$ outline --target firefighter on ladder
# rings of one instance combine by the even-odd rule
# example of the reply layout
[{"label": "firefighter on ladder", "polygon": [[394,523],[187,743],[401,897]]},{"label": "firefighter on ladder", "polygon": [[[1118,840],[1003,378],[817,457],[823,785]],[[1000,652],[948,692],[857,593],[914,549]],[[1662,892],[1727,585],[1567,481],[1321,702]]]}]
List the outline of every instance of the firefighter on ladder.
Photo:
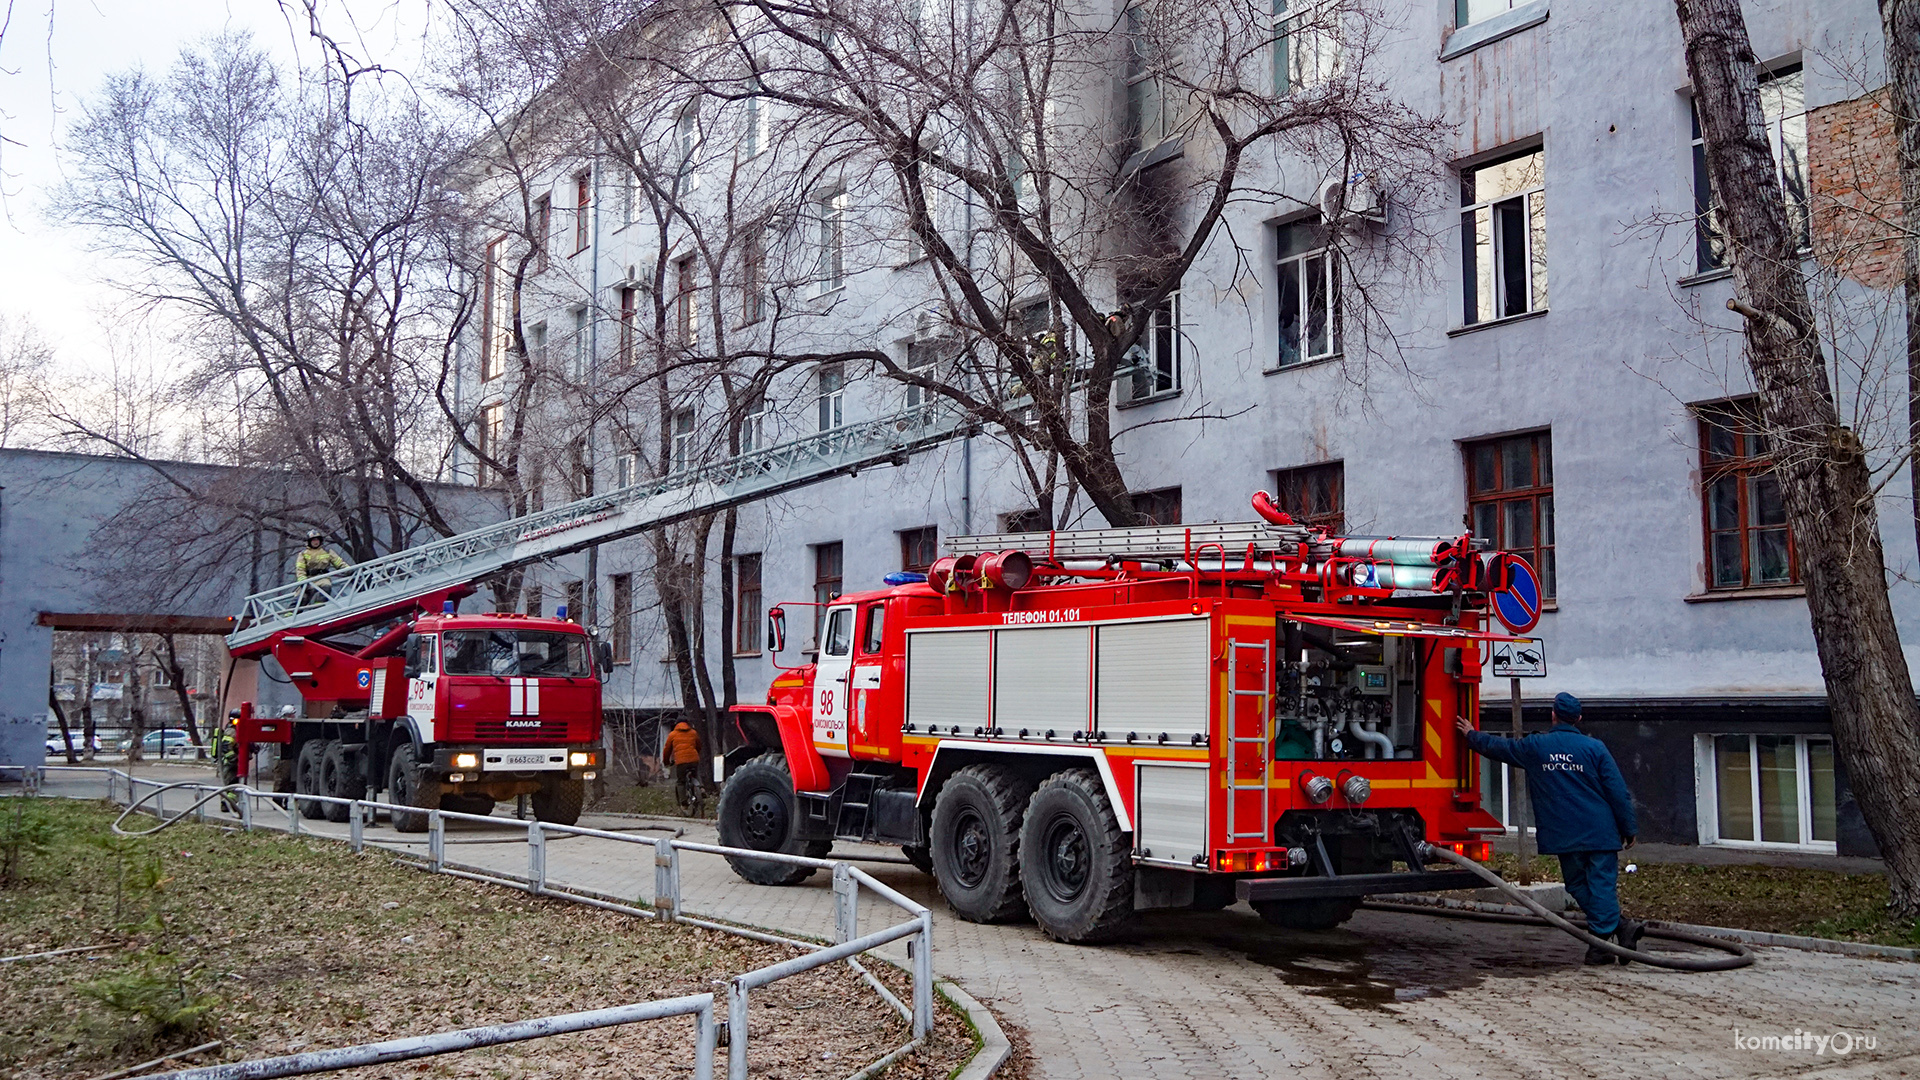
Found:
[{"label": "firefighter on ladder", "polygon": [[[294,568],[296,583],[310,583],[312,592],[318,592],[323,598],[330,588],[332,582],[324,575],[331,571],[347,568],[349,564],[337,554],[324,548],[324,535],[318,529],[310,529],[306,535],[306,545],[297,555]],[[303,594],[302,606],[313,601]]]},{"label": "firefighter on ladder", "polygon": [[[1506,738],[1475,729],[1464,716],[1456,719],[1456,728],[1475,752],[1525,771],[1541,854],[1558,854],[1565,888],[1586,915],[1588,930],[1597,937],[1615,939],[1619,945],[1636,950],[1643,928],[1636,921],[1622,918],[1617,893],[1618,855],[1636,842],[1637,825],[1633,802],[1617,764],[1605,744],[1581,732],[1577,725],[1583,710],[1579,699],[1568,693],[1559,693],[1553,701],[1553,729],[1522,738]],[[1609,964],[1617,958],[1598,946],[1588,946],[1586,964]]]}]

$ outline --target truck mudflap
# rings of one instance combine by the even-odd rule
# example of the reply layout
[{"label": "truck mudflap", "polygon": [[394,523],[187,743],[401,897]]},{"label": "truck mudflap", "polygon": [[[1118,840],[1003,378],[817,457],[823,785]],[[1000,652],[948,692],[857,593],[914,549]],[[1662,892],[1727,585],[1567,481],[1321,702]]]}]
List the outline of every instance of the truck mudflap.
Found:
[{"label": "truck mudflap", "polygon": [[1239,900],[1253,902],[1276,900],[1357,897],[1387,893],[1430,891],[1479,888],[1484,884],[1477,876],[1468,870],[1445,870],[1441,871],[1402,871],[1324,876],[1318,875],[1244,879],[1236,881],[1236,894]]},{"label": "truck mudflap", "polygon": [[754,719],[771,718],[797,792],[824,792],[832,788],[832,781],[824,760],[813,745],[811,727],[794,708],[781,704],[771,705],[737,705],[733,707],[737,727],[750,742],[766,742],[765,723],[752,723]]}]

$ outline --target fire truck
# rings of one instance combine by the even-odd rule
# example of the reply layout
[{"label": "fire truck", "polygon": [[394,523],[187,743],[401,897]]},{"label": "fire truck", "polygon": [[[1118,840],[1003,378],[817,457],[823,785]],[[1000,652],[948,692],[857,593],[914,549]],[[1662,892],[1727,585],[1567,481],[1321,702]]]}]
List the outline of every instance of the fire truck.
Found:
[{"label": "fire truck", "polygon": [[[237,730],[239,777],[291,794],[304,817],[347,821],[347,806],[297,798],[310,793],[354,800],[382,791],[392,804],[420,809],[395,814],[393,825],[401,832],[425,831],[430,808],[486,815],[498,801],[525,795],[538,820],[573,825],[581,813],[586,785],[601,764],[602,683],[611,654],[570,620],[503,613],[459,615],[458,602],[474,590],[465,584],[340,615],[318,610],[310,620],[292,614],[254,634],[238,633],[228,643],[235,660],[273,660],[305,701],[304,716],[258,716],[250,701],[238,706]],[[331,582],[323,581],[310,589],[317,601]],[[267,775],[248,777],[258,758]]]},{"label": "fire truck", "polygon": [[[763,703],[732,710],[743,747],[727,756],[718,818],[722,844],[751,850],[821,855],[838,839],[896,845],[937,884],[957,915],[980,923],[1030,918],[1056,940],[1093,943],[1122,933],[1138,911],[1162,908],[1217,909],[1244,898],[1270,923],[1324,929],[1347,920],[1367,894],[1477,886],[1466,870],[1426,870],[1415,846],[1424,840],[1483,860],[1500,823],[1482,807],[1476,769],[1454,721],[1477,718],[1482,649],[1528,629],[1537,618],[1537,589],[1526,561],[1467,536],[1347,538],[1295,523],[1261,493],[1255,522],[955,538],[927,574],[890,575],[885,589],[839,596],[817,611],[814,662],[783,670]],[[746,880],[775,886],[803,881],[809,869],[738,856],[732,866]],[[769,612],[769,638],[777,655],[786,639],[786,604]]]}]

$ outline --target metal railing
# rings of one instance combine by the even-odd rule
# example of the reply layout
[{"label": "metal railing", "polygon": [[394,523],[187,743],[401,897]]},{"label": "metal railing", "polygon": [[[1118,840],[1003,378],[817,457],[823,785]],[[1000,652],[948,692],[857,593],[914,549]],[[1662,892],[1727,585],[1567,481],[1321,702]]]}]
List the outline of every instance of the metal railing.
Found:
[{"label": "metal railing", "polygon": [[[28,770],[30,791],[41,790],[47,773],[102,773],[107,800],[160,819],[162,829],[187,818],[206,821],[208,804],[231,799],[244,832],[284,817],[287,834],[338,838],[302,827],[302,803],[347,807],[348,843],[356,853],[367,847],[366,827],[382,813],[426,814],[426,859],[406,860],[422,869],[665,922],[674,922],[809,950],[806,954],[735,976],[727,983],[725,1024],[716,1023],[712,993],[253,1061],[159,1074],[174,1080],[234,1080],[303,1075],[681,1015],[696,1016],[695,1080],[713,1078],[713,1052],[724,1026],[728,1080],[747,1080],[749,993],[788,977],[842,961],[911,1025],[911,1040],[853,1075],[866,1076],[919,1048],[933,1025],[932,921],[930,910],[848,862],[736,848],[531,820],[477,815],[312,794],[264,792],[248,787],[154,781],[101,767],[45,766]],[[742,927],[687,912],[682,901],[682,853],[754,859],[830,871],[835,913],[834,944],[822,945]],[[565,836],[589,837],[648,848],[655,868],[651,906],[643,907],[548,880],[547,842]],[[446,826],[451,821],[524,829],[528,863],[525,876],[448,860]],[[859,955],[906,938],[913,1000],[905,1004],[858,962]],[[862,889],[908,913],[908,920],[862,935],[858,912]],[[171,816],[166,805],[169,792],[182,804]],[[262,800],[273,808],[262,816]]]}]

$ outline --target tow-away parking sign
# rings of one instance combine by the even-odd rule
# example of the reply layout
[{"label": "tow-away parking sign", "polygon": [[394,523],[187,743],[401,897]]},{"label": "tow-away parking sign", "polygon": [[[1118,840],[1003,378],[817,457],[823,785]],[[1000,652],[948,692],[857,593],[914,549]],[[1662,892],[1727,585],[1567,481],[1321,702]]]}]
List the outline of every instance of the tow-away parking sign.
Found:
[{"label": "tow-away parking sign", "polygon": [[1543,677],[1547,675],[1543,639],[1523,639],[1516,641],[1498,641],[1492,643],[1492,674],[1496,677],[1516,678]]}]

